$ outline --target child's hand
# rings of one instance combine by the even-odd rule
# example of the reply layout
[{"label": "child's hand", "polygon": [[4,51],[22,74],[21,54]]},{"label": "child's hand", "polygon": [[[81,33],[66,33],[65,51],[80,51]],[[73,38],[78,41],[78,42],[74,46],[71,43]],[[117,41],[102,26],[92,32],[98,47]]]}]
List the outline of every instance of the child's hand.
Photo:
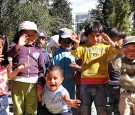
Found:
[{"label": "child's hand", "polygon": [[110,37],[106,34],[102,32],[101,35],[102,37],[107,43],[110,42]]},{"label": "child's hand", "polygon": [[37,89],[37,94],[41,94],[43,90],[43,87],[39,84],[38,83],[37,87],[36,91]]},{"label": "child's hand", "polygon": [[74,31],[72,34],[72,41],[78,44],[80,43],[80,35],[77,35]]},{"label": "child's hand", "polygon": [[3,59],[4,55],[0,54],[0,61],[1,63],[4,59],[4,57]]},{"label": "child's hand", "polygon": [[76,62],[72,61],[74,62],[71,62],[71,64],[69,66],[75,70],[77,71],[80,70],[81,66],[80,67],[77,63],[76,65]]},{"label": "child's hand", "polygon": [[16,68],[20,71],[21,71],[27,68],[28,66],[28,64],[24,63],[26,64],[23,64],[17,67],[19,68]]},{"label": "child's hand", "polygon": [[25,34],[21,35],[21,37],[19,38],[19,42],[17,43],[21,46],[24,46],[27,42],[28,37],[27,34]]},{"label": "child's hand", "polygon": [[71,99],[69,104],[68,105],[72,107],[77,108],[79,105],[80,107],[81,101],[77,99],[72,100],[74,99]]}]

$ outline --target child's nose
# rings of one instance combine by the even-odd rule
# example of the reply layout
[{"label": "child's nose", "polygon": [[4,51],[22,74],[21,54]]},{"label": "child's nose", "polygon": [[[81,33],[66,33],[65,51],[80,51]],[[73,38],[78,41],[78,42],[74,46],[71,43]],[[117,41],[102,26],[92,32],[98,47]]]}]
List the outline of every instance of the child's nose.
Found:
[{"label": "child's nose", "polygon": [[51,79],[52,84],[55,80],[53,79]]}]

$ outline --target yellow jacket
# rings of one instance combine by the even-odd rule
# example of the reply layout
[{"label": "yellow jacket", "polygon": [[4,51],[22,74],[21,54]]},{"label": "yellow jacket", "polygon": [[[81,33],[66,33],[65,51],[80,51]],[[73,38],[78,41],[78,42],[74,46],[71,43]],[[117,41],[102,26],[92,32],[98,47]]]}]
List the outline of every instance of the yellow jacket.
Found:
[{"label": "yellow jacket", "polygon": [[101,43],[97,45],[91,45],[87,44],[80,46],[75,50],[71,50],[71,54],[76,57],[82,59],[82,65],[81,84],[105,84],[108,80],[108,60],[110,60],[113,56],[117,54],[118,50],[114,48],[113,49],[110,45],[106,45]]}]

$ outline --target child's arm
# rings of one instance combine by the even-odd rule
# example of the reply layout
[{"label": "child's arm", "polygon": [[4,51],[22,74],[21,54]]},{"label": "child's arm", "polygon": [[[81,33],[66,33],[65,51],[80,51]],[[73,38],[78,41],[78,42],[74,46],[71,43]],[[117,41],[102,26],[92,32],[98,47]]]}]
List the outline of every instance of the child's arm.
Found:
[{"label": "child's arm", "polygon": [[13,78],[21,71],[27,68],[28,66],[28,64],[24,64],[22,65],[21,65],[16,68],[15,69],[14,71],[10,72],[9,71],[8,78],[12,79]]},{"label": "child's arm", "polygon": [[117,42],[113,42],[109,36],[107,34],[103,33],[101,35],[106,42],[106,43],[115,48],[119,47],[118,48],[120,47],[118,45]]},{"label": "child's arm", "polygon": [[74,31],[72,34],[72,38],[71,38],[74,43],[74,44],[72,48],[74,50],[78,48],[80,43],[80,35],[76,35],[76,33]]},{"label": "child's arm", "polygon": [[37,92],[38,102],[42,102],[42,93],[43,89],[42,86],[38,85],[37,86]]},{"label": "child's arm", "polygon": [[63,95],[62,98],[65,103],[69,106],[76,108],[79,106],[80,106],[81,101],[77,99],[70,99],[70,96],[68,95]]}]

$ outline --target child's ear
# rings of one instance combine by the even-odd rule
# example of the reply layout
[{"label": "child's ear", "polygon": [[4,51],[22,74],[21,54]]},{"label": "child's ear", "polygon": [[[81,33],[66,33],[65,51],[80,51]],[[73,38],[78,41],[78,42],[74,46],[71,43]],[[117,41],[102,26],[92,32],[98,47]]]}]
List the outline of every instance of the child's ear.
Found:
[{"label": "child's ear", "polygon": [[65,77],[61,77],[61,81],[63,82],[64,78]]}]

